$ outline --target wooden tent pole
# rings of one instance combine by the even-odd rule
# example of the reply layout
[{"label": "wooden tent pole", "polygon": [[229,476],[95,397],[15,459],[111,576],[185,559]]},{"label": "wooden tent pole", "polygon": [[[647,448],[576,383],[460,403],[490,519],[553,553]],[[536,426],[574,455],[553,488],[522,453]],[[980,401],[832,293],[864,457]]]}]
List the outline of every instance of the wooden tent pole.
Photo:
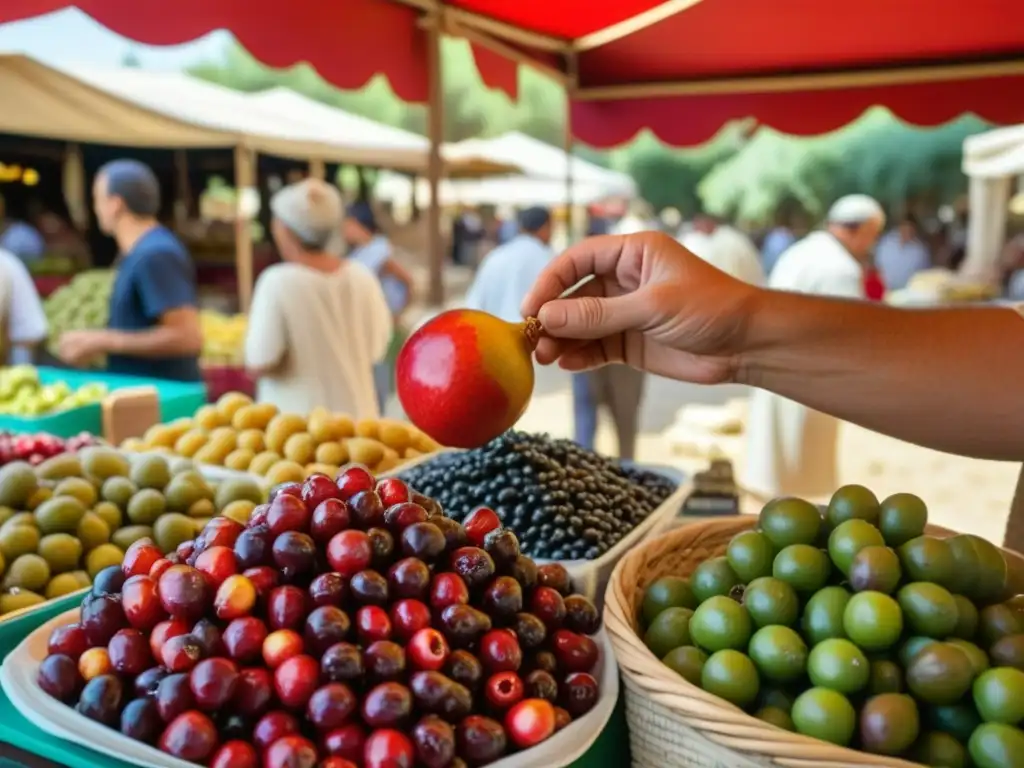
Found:
[{"label": "wooden tent pole", "polygon": [[564,135],[564,150],[566,157],[565,193],[566,219],[566,245],[572,244],[576,238],[576,232],[574,226],[574,169],[572,163],[573,159],[574,139],[571,116],[572,111],[571,105],[577,79],[577,59],[575,53],[571,53],[566,56],[569,74],[565,89],[566,93],[566,105]]},{"label": "wooden tent pole", "polygon": [[234,169],[236,197],[235,226],[236,256],[236,274],[241,312],[248,312],[251,302],[254,278],[254,261],[251,220],[242,203],[244,193],[256,186],[255,154],[250,148],[239,145],[235,148]]},{"label": "wooden tent pole", "polygon": [[428,135],[430,143],[428,166],[429,204],[427,224],[428,230],[429,305],[442,306],[444,301],[443,269],[444,265],[444,245],[441,229],[441,207],[439,190],[443,169],[441,150],[444,139],[444,127],[445,123],[441,55],[442,32],[443,20],[438,14],[431,18],[432,22],[426,31],[427,37],[427,61],[429,92]]},{"label": "wooden tent pole", "polygon": [[175,193],[174,216],[176,226],[181,230],[186,226],[192,209],[192,197],[189,173],[187,152],[183,148],[174,151],[173,159],[175,174]]},{"label": "wooden tent pole", "polygon": [[316,179],[323,180],[326,178],[326,166],[324,161],[319,159],[311,159],[308,166],[309,176]]}]

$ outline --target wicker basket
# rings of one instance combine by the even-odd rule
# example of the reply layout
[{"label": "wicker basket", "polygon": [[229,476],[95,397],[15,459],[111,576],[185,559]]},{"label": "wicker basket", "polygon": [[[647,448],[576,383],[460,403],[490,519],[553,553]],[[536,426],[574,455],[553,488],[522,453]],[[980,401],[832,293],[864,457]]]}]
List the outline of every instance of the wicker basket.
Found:
[{"label": "wicker basket", "polygon": [[[749,715],[737,707],[693,685],[663,665],[647,648],[638,634],[638,610],[645,586],[663,575],[688,576],[703,560],[723,554],[733,535],[756,526],[757,517],[743,516],[697,523],[673,530],[632,550],[616,565],[605,596],[604,620],[623,676],[626,694],[626,707],[634,768],[744,768],[785,766],[789,768],[858,768],[864,766],[884,766],[909,768],[915,764],[889,757],[873,755],[833,745],[772,726]],[[945,537],[954,533],[929,525],[929,534]],[[1008,557],[1024,565],[1020,555],[1008,553]]]}]

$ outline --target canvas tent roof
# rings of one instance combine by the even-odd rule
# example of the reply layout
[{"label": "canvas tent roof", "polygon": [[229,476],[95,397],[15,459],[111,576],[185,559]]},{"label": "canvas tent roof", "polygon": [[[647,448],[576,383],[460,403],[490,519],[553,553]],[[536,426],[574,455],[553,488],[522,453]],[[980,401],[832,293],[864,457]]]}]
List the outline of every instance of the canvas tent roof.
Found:
[{"label": "canvas tent roof", "polygon": [[[395,150],[406,152],[419,152],[425,158],[429,150],[429,140],[424,136],[353,114],[317,101],[287,88],[280,87],[246,96],[250,101],[262,109],[287,116],[313,126],[343,142],[350,142],[365,148],[377,148],[382,151]],[[517,163],[478,152],[468,151],[452,152],[452,144],[442,147],[442,156],[448,161],[446,171],[449,175],[457,176],[507,172],[518,167]]]},{"label": "canvas tent roof", "polygon": [[[0,132],[4,133],[119,146],[183,148],[230,148],[241,144],[262,153],[302,160],[314,159],[425,173],[428,160],[427,139],[325,106],[286,91],[273,99],[304,102],[303,110],[282,110],[270,100],[263,100],[175,72],[154,72],[134,68],[58,67],[47,65],[23,55],[0,54],[0,97],[5,105],[0,111]],[[510,163],[493,162],[474,156],[460,155],[450,170],[468,175],[509,171]],[[313,107],[321,113],[313,120]]]},{"label": "canvas tent roof", "polygon": [[[517,165],[526,177],[561,181],[564,186],[567,173],[567,155],[564,150],[518,132],[510,132],[491,139],[470,139],[451,145],[449,151],[451,159],[480,155]],[[636,193],[635,181],[627,174],[607,169],[577,157],[571,157],[572,176],[574,184],[588,183],[604,187],[608,196],[634,197]]]},{"label": "canvas tent roof", "polygon": [[[561,205],[566,202],[567,191],[566,176],[568,165],[566,151],[518,132],[511,132],[491,139],[470,139],[444,147],[448,157],[465,159],[481,156],[519,165],[522,174],[497,176],[475,180],[444,180],[440,187],[440,199],[445,204]],[[574,156],[571,160],[573,203],[586,204],[612,197],[632,198],[636,196],[636,182],[627,174],[607,169]],[[398,174],[383,174],[375,186],[375,193],[382,199],[396,201],[410,200],[414,181]],[[424,179],[418,179],[415,190],[417,204],[426,205],[429,200],[429,191]]]}]

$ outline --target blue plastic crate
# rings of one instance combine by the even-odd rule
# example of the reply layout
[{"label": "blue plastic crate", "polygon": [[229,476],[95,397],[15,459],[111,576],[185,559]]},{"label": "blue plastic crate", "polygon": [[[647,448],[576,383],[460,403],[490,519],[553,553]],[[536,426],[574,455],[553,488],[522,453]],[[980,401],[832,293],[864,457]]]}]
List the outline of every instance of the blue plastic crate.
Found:
[{"label": "blue plastic crate", "polygon": [[[38,371],[41,383],[48,384],[64,381],[74,390],[87,383],[103,383],[109,391],[152,385],[157,391],[160,404],[160,418],[162,423],[193,415],[196,410],[206,402],[206,388],[203,382],[183,382],[119,375],[102,372],[69,370],[39,366]],[[0,415],[0,429],[25,433],[46,432],[62,437],[70,437],[85,431],[99,436],[102,432],[102,408],[98,402],[84,406],[31,417]]]}]

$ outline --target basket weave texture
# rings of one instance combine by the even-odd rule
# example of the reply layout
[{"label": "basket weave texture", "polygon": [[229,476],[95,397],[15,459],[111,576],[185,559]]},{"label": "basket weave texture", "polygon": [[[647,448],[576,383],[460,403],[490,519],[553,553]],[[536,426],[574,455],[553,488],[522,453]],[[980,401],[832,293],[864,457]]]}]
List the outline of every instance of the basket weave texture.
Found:
[{"label": "basket weave texture", "polygon": [[[724,553],[733,535],[756,527],[757,518],[750,515],[684,525],[632,550],[616,565],[605,596],[604,619],[624,681],[633,768],[860,768],[864,766],[888,766],[892,768],[912,768],[915,764],[899,759],[854,751],[781,729],[750,716],[737,707],[693,685],[661,663],[646,647],[639,633],[638,615],[645,587],[664,574],[688,577],[701,562]],[[944,537],[954,534],[950,531],[929,525],[928,534]]]}]

